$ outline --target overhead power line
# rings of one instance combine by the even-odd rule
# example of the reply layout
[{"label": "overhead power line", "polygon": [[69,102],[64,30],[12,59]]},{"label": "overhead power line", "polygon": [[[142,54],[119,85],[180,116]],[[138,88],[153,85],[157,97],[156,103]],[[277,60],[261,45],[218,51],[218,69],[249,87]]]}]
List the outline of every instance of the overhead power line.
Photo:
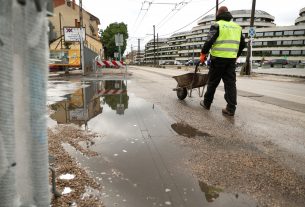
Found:
[{"label": "overhead power line", "polygon": [[[137,21],[139,16],[140,16],[141,11],[145,11],[145,12],[138,24],[138,26],[134,29],[134,33],[136,32],[141,25],[147,13],[151,6],[151,5],[154,1],[154,0],[150,2],[148,1],[143,1],[142,4],[141,8],[136,21]],[[148,2],[148,7],[146,8],[144,8],[145,4],[146,6]],[[136,22],[135,23],[136,25]]]},{"label": "overhead power line", "polygon": [[143,7],[143,3],[142,1],[142,5],[139,12],[137,17],[133,25],[134,28],[140,15]]},{"label": "overhead power line", "polygon": [[[161,35],[159,36],[165,37],[163,36],[168,36],[174,34],[187,27],[193,23],[197,21],[208,14],[210,12],[216,8],[216,6],[213,6],[213,7],[202,15],[197,18],[191,22],[177,30],[176,30],[173,32],[167,34]],[[222,1],[217,5],[223,4],[222,3],[226,0],[224,0]]]},{"label": "overhead power line", "polygon": [[[163,26],[180,11],[188,4],[193,0],[190,0],[187,2],[184,0],[183,1],[176,4],[175,8],[170,11],[157,25],[156,27],[159,29]],[[173,13],[172,15],[170,14]]]}]

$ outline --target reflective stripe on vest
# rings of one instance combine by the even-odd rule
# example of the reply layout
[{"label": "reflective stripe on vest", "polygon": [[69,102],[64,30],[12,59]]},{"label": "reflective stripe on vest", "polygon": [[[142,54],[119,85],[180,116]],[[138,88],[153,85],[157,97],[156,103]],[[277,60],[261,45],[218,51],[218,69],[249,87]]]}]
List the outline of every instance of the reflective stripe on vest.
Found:
[{"label": "reflective stripe on vest", "polygon": [[239,48],[241,33],[241,27],[237,24],[233,22],[229,22],[222,20],[221,20],[217,22],[219,26],[219,35],[215,42],[214,43],[211,50],[211,55],[216,57],[229,58],[236,58]]}]

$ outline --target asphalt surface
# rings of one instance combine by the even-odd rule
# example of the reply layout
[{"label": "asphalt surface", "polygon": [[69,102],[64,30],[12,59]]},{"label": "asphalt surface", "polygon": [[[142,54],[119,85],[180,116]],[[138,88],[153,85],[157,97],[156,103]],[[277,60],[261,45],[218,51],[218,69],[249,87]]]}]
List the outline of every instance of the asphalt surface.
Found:
[{"label": "asphalt surface", "polygon": [[[177,84],[171,76],[184,74],[189,71],[182,70],[162,69],[143,67],[130,67],[128,72],[132,75],[126,77],[109,75],[84,77],[85,85],[73,83],[76,88],[84,88],[76,94],[86,94],[87,106],[99,105],[102,109],[87,122],[85,129],[101,135],[89,146],[83,143],[83,147],[98,153],[98,157],[88,158],[69,145],[65,149],[103,186],[101,198],[106,206],[140,206],[233,206],[302,206],[305,202],[305,147],[304,84],[301,79],[259,76],[238,78],[238,109],[234,118],[223,117],[220,110],[225,105],[222,86],[216,91],[215,100],[210,111],[206,111],[198,104],[201,99],[194,90],[192,97],[188,97],[183,101],[179,101],[173,89]],[[103,95],[96,92],[102,89],[98,87],[109,85],[115,86],[122,78],[126,78],[125,83],[127,94]],[[52,82],[49,103],[55,103],[62,99],[55,96],[57,90],[61,91],[63,85]],[[111,79],[115,83],[108,83]],[[124,110],[119,110],[123,105]]]}]

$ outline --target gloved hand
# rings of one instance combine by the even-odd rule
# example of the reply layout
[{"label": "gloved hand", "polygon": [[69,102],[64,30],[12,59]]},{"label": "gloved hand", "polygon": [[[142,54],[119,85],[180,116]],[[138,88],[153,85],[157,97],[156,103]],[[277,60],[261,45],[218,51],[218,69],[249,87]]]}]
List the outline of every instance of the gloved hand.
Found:
[{"label": "gloved hand", "polygon": [[204,63],[206,59],[206,55],[204,53],[200,53],[200,63]]}]

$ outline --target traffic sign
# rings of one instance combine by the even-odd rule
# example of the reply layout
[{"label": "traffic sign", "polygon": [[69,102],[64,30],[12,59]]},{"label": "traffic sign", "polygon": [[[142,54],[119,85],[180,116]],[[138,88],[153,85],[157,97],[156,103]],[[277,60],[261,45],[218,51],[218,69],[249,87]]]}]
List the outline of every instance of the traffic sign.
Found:
[{"label": "traffic sign", "polygon": [[115,34],[115,42],[116,46],[123,46],[124,42],[123,41],[123,34],[117,33],[119,34]]},{"label": "traffic sign", "polygon": [[255,28],[254,27],[250,27],[249,30],[249,34],[248,32],[249,36],[250,37],[252,38],[255,37],[256,31],[255,33]]}]

